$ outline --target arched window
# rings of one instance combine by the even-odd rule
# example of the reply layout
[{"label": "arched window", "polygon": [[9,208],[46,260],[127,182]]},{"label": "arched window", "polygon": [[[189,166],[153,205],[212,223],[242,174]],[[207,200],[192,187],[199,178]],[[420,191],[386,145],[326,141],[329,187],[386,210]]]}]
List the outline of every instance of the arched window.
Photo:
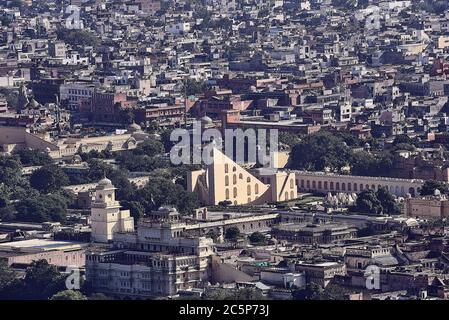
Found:
[{"label": "arched window", "polygon": [[259,194],[259,188],[258,184],[255,184],[255,194]]},{"label": "arched window", "polygon": [[234,165],[233,170],[234,173],[235,171],[236,173],[237,169]]},{"label": "arched window", "polygon": [[290,181],[290,188],[293,189],[294,187],[294,181],[292,178]]},{"label": "arched window", "polygon": [[247,195],[251,195],[251,185],[247,185]]},{"label": "arched window", "polygon": [[225,186],[229,186],[229,177],[227,176],[225,176]]},{"label": "arched window", "polygon": [[233,196],[234,198],[237,197],[237,189],[238,188],[234,187],[233,192]]},{"label": "arched window", "polygon": [[226,189],[225,191],[226,199],[227,201],[230,197],[229,192],[229,189]]},{"label": "arched window", "polygon": [[237,176],[235,173],[233,176],[233,184],[236,184],[237,182]]},{"label": "arched window", "polygon": [[251,182],[251,178],[249,177],[247,177],[247,183],[250,183]]},{"label": "arched window", "polygon": [[225,164],[225,173],[228,173],[229,171],[229,165],[227,164]]},{"label": "arched window", "polygon": [[241,172],[239,175],[239,179],[243,179],[243,174]]},{"label": "arched window", "polygon": [[285,192],[285,200],[289,200],[289,196],[288,192]]},{"label": "arched window", "polygon": [[291,191],[290,196],[291,199],[294,199],[295,198],[294,194],[294,191]]},{"label": "arched window", "polygon": [[250,203],[251,203],[252,199],[251,201],[251,197],[248,197],[247,202]]}]

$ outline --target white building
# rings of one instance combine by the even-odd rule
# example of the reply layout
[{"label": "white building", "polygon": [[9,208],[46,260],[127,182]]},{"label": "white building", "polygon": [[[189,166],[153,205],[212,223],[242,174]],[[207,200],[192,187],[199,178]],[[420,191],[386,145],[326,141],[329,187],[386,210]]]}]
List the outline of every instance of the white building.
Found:
[{"label": "white building", "polygon": [[179,34],[183,33],[188,32],[191,30],[191,24],[186,22],[181,22],[177,23],[171,23],[166,26],[165,29],[166,32],[174,34]]},{"label": "white building", "polygon": [[110,180],[104,177],[99,183],[96,189],[95,199],[91,207],[91,229],[92,227],[91,239],[95,242],[106,243],[114,239],[114,233],[127,232],[134,232],[134,220],[130,215],[130,210],[121,211],[119,202],[115,198],[115,188]]},{"label": "white building", "polygon": [[68,107],[73,110],[77,109],[82,101],[87,101],[91,99],[95,88],[95,86],[90,84],[76,83],[70,83],[61,85],[60,90],[60,101],[68,101]]}]

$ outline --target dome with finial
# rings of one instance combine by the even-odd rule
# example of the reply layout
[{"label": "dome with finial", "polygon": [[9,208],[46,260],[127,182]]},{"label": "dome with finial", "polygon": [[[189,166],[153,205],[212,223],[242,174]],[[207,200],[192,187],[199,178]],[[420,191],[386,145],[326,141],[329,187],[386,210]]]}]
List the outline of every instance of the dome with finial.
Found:
[{"label": "dome with finial", "polygon": [[27,106],[27,108],[32,109],[39,109],[41,106],[34,98],[32,99],[31,100]]},{"label": "dome with finial", "polygon": [[103,177],[103,179],[99,181],[98,185],[100,186],[104,186],[104,187],[108,186],[112,186],[112,181],[109,179],[105,177],[104,179]]},{"label": "dome with finial", "polygon": [[75,154],[73,157],[73,163],[82,163],[82,159],[80,155],[79,154]]},{"label": "dome with finial", "polygon": [[139,125],[134,122],[128,126],[127,130],[129,133],[133,133],[142,131],[142,129]]},{"label": "dome with finial", "polygon": [[213,123],[213,121],[210,117],[206,116],[205,116],[200,119],[200,120],[203,125],[209,125]]}]

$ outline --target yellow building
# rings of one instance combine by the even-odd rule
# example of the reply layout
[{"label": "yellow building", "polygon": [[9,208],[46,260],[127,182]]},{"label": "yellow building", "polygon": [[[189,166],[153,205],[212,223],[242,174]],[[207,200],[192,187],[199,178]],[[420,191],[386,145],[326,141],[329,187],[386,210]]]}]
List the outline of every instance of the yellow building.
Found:
[{"label": "yellow building", "polygon": [[221,202],[228,201],[235,205],[256,204],[284,201],[297,198],[297,191],[294,173],[284,172],[269,172],[263,176],[271,182],[269,184],[263,183],[260,179],[243,168],[217,149],[213,149],[213,159],[212,164],[207,166],[206,170],[191,171],[187,178],[187,187],[188,191],[197,193],[201,202],[206,205],[217,205]]}]

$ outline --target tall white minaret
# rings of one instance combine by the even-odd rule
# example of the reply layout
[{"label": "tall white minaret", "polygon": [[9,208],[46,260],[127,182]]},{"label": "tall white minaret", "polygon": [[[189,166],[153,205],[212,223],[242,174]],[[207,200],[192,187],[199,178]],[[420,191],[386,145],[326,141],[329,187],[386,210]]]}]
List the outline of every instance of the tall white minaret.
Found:
[{"label": "tall white minaret", "polygon": [[130,215],[129,210],[121,211],[119,202],[115,198],[115,188],[110,179],[104,178],[97,184],[95,195],[95,199],[92,203],[91,208],[91,240],[94,242],[107,243],[113,240],[114,233],[121,232],[134,232],[134,219]]}]

